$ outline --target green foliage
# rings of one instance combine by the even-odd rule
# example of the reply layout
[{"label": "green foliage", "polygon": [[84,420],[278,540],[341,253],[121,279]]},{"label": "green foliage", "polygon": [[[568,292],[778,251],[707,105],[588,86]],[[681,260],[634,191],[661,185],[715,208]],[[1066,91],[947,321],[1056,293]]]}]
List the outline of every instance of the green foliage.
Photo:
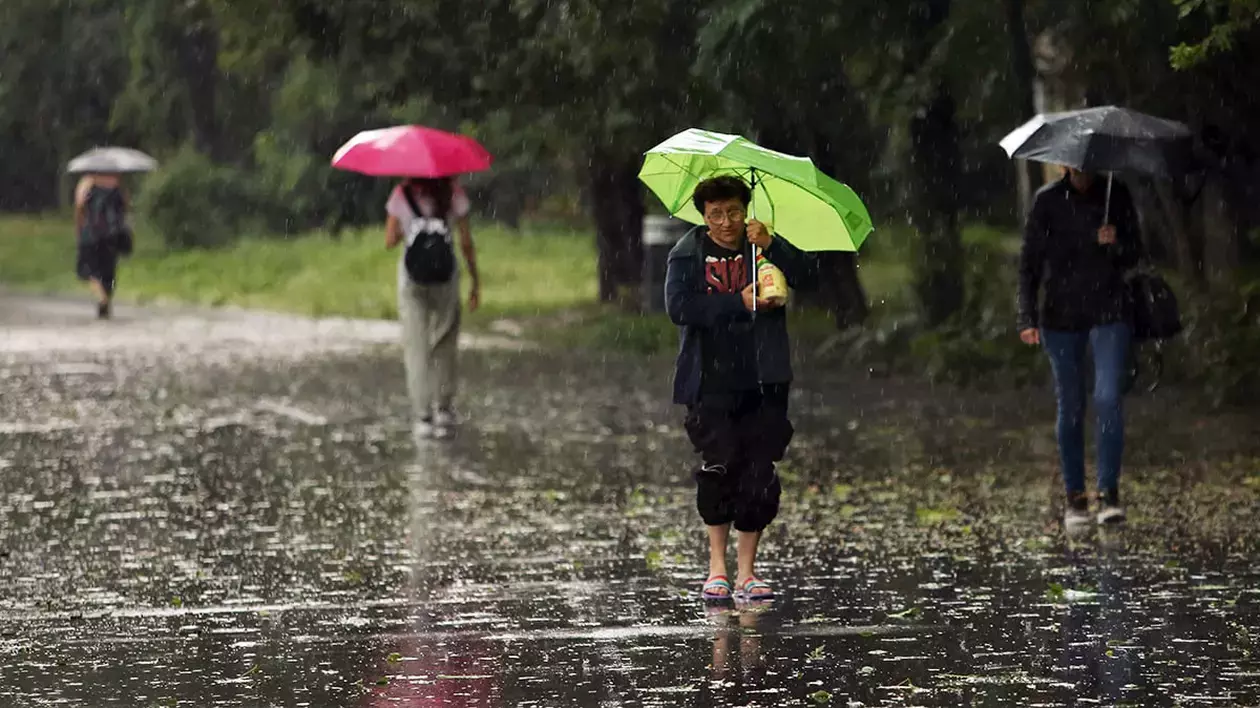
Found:
[{"label": "green foliage", "polygon": [[678,329],[662,314],[639,315],[614,306],[593,309],[580,326],[559,335],[575,345],[605,350],[647,355],[662,354],[678,348]]},{"label": "green foliage", "polygon": [[288,234],[319,228],[378,221],[387,191],[392,185],[388,181],[357,176],[335,170],[329,165],[331,155],[346,138],[361,129],[390,122],[384,119],[372,122],[377,113],[366,106],[361,86],[355,87],[358,72],[340,70],[337,66],[299,58],[291,61],[271,98],[271,125],[252,138],[251,155],[261,217],[270,231]]},{"label": "green foliage", "polygon": [[[382,225],[345,233],[338,241],[318,233],[295,239],[260,238],[248,232],[225,248],[172,251],[166,248],[143,218],[137,225],[136,253],[120,264],[120,297],[125,300],[183,302],[203,305],[251,307],[310,315],[395,319],[397,252],[384,250]],[[482,308],[466,317],[470,325],[483,327],[500,318],[536,318],[595,302],[594,249],[589,233],[526,228],[516,233],[493,225],[473,224],[482,284]],[[81,290],[73,274],[74,230],[68,218],[6,218],[0,218],[0,284],[45,292]]]},{"label": "green foliage", "polygon": [[[70,156],[97,143],[129,144],[159,155],[165,165],[140,201],[141,212],[172,246],[223,245],[240,233],[297,233],[377,222],[388,182],[332,171],[327,162],[339,144],[360,129],[410,121],[473,134],[495,154],[495,170],[466,179],[476,210],[515,225],[543,212],[569,222],[594,195],[603,201],[599,214],[617,213],[639,194],[630,188],[608,195],[589,188],[592,173],[629,175],[645,147],[691,124],[738,132],[813,159],[862,194],[883,223],[913,221],[924,233],[881,228],[863,254],[862,276],[883,323],[850,336],[872,358],[925,368],[943,380],[975,381],[997,366],[1036,375],[1036,353],[1010,337],[1011,271],[982,275],[993,252],[970,248],[962,259],[932,258],[933,232],[952,250],[952,229],[934,229],[920,212],[948,212],[963,219],[1010,220],[1014,172],[995,141],[1025,117],[1031,91],[1010,70],[1022,45],[1034,44],[1043,63],[1063,65],[1050,86],[1066,88],[1065,100],[1100,100],[1217,125],[1244,149],[1257,115],[1245,98],[1256,83],[1253,52],[1260,0],[1072,0],[1041,2],[822,0],[818,2],[541,0],[376,0],[370,3],[258,2],[243,0],[7,0],[1,32],[0,130],[7,160],[0,164],[0,208],[49,208],[69,191],[57,172]],[[925,263],[965,277],[968,295],[960,310],[930,333],[914,315],[933,296],[904,286]],[[935,159],[939,169],[917,173],[944,141],[914,136],[914,117],[943,95],[952,100],[958,159]],[[1223,348],[1249,345],[1246,335],[1210,324],[1231,308],[1213,304],[1196,327],[1213,328],[1208,348],[1224,371],[1233,369]],[[664,333],[609,328],[594,338],[645,351],[673,345]],[[903,237],[894,258],[877,254],[885,241]],[[1205,381],[1210,369],[1186,363],[1184,375]],[[1202,65],[1210,56],[1230,59],[1228,72]],[[1007,27],[1011,8],[1023,9],[1023,27]]]},{"label": "green foliage", "polygon": [[0,209],[17,210],[49,208],[68,198],[69,189],[58,173],[64,163],[80,151],[124,137],[108,125],[110,103],[126,81],[122,45],[114,40],[123,30],[124,18],[118,3],[105,0],[78,0],[72,4],[64,0],[5,0],[0,28],[0,141],[5,158],[0,161]]},{"label": "green foliage", "polygon": [[892,230],[867,254],[862,270],[879,273],[889,280],[870,292],[877,316],[865,327],[842,336],[842,355],[849,366],[864,366],[877,373],[908,371],[925,373],[936,381],[972,386],[1024,385],[1045,379],[1046,367],[1039,349],[1021,344],[1014,330],[1018,239],[1006,231],[976,225],[963,230],[965,295],[962,308],[942,324],[932,328],[917,311],[917,304],[905,294],[912,276],[906,261],[915,257],[910,248],[911,234]]},{"label": "green foliage", "polygon": [[1171,0],[1178,8],[1180,20],[1186,21],[1207,19],[1208,25],[1207,34],[1195,42],[1181,42],[1170,49],[1170,61],[1175,69],[1184,70],[1196,67],[1216,55],[1234,51],[1236,37],[1260,24],[1260,0]]},{"label": "green foliage", "polygon": [[163,165],[163,169],[151,174],[145,181],[137,203],[138,213],[171,249],[224,246],[236,238],[253,220],[257,202],[250,175],[239,170],[213,164],[209,159],[189,146],[185,146]]},{"label": "green foliage", "polygon": [[1019,386],[1030,383],[1044,375],[1043,357],[1038,349],[1024,345],[1015,334],[1016,277],[1017,265],[1014,256],[997,241],[974,241],[966,246],[965,298],[963,308],[941,326],[915,336],[910,345],[911,358],[934,379],[965,385],[980,385],[995,381],[993,374],[1000,372]]},{"label": "green foliage", "polygon": [[1176,289],[1182,300],[1184,331],[1168,345],[1166,378],[1192,382],[1200,386],[1218,404],[1253,402],[1260,394],[1260,369],[1255,365],[1256,353],[1260,351],[1260,278],[1239,284],[1238,288],[1207,295],[1194,296],[1189,289],[1183,287]]}]

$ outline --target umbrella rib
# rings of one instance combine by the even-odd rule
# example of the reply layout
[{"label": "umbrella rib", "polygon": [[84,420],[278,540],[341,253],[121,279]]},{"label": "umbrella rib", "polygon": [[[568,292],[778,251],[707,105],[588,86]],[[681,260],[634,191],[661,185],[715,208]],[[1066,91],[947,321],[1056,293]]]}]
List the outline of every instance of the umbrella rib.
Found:
[{"label": "umbrella rib", "polygon": [[[773,224],[776,207],[774,200],[769,191],[764,185],[768,178],[778,178],[774,175],[763,171],[762,174],[761,184],[763,185],[762,190],[766,201],[768,202],[770,215],[770,223]],[[787,180],[779,180],[783,182]]]}]

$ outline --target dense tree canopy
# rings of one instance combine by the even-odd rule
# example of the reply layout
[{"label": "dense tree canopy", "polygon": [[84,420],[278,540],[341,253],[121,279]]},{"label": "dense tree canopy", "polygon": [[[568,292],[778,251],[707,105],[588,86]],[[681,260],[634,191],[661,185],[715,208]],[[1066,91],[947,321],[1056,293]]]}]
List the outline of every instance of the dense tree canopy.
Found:
[{"label": "dense tree canopy", "polygon": [[[1206,171],[1182,185],[1147,185],[1146,204],[1167,222],[1154,249],[1190,274],[1234,266],[1248,255],[1246,233],[1256,225],[1259,98],[1260,8],[1256,0],[916,0],[900,3],[859,0],[614,1],[610,0],[279,0],[269,3],[240,0],[5,0],[0,6],[0,135],[6,159],[0,163],[0,209],[46,209],[65,200],[60,168],[71,155],[99,143],[129,143],[168,158],[185,146],[250,183],[238,208],[254,211],[272,229],[292,232],[378,219],[382,184],[329,170],[327,160],[338,144],[359,129],[400,122],[422,123],[476,134],[497,156],[495,171],[468,180],[486,213],[513,222],[548,203],[581,201],[596,226],[601,256],[601,294],[607,299],[638,276],[638,227],[648,203],[634,176],[644,149],[692,124],[744,133],[776,149],[805,154],[867,198],[881,225],[909,223],[917,234],[918,286],[929,320],[942,323],[963,304],[961,222],[977,220],[1016,225],[1030,182],[994,145],[1031,112],[1105,103],[1124,104],[1189,122],[1203,137]],[[1225,227],[1207,231],[1195,213],[1206,194]],[[840,281],[855,277],[852,260],[832,263]],[[844,288],[833,299],[860,298],[860,290]]]}]

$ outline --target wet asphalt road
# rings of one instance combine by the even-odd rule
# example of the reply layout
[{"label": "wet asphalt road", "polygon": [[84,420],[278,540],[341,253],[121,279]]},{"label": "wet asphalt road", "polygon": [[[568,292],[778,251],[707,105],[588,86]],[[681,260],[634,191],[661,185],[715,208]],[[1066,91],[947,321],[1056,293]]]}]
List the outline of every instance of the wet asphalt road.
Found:
[{"label": "wet asphalt road", "polygon": [[766,540],[763,572],[782,595],[770,606],[709,612],[697,598],[704,549],[689,485],[690,454],[668,395],[668,361],[574,352],[516,350],[506,341],[473,339],[463,361],[469,422],[453,442],[416,446],[409,436],[402,373],[387,325],[167,310],[120,310],[118,322],[94,323],[79,303],[0,297],[0,706],[759,706],[1260,705],[1260,418],[1248,412],[1210,413],[1175,390],[1131,401],[1127,528],[1068,539],[1059,530],[1050,401],[1046,390],[977,394],[847,373],[836,363],[801,361],[793,403],[798,434],[784,467],[784,511]]}]

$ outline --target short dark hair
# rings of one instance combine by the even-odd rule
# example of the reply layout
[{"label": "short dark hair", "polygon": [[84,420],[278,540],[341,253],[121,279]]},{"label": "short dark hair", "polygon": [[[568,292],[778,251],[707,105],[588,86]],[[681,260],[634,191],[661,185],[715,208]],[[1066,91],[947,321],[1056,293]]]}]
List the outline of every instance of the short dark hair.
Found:
[{"label": "short dark hair", "polygon": [[751,189],[743,179],[732,175],[723,175],[701,181],[696,187],[693,194],[693,203],[697,211],[703,216],[705,211],[705,204],[709,202],[717,202],[732,199],[738,199],[746,208],[749,204],[752,197]]}]

